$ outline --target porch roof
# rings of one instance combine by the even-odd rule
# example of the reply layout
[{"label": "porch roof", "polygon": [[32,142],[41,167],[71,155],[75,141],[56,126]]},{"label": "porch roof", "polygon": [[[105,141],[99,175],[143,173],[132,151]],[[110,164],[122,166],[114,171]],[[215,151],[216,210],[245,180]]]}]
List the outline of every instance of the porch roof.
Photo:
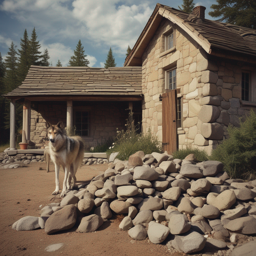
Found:
[{"label": "porch roof", "polygon": [[37,97],[42,98],[55,96],[55,98],[60,97],[66,97],[97,96],[107,97],[108,96],[127,96],[131,97],[142,96],[142,74],[141,67],[112,67],[107,69],[103,68],[75,67],[53,67],[31,66],[25,79],[21,85],[17,88],[5,95],[8,98],[35,98]]}]

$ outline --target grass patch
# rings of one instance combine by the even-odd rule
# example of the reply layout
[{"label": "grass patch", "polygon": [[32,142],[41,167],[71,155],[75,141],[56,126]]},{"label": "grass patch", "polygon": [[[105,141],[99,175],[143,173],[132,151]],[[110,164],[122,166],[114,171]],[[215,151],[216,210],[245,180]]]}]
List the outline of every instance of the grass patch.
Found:
[{"label": "grass patch", "polygon": [[240,122],[240,127],[229,126],[228,129],[229,138],[225,140],[212,152],[211,159],[221,161],[224,165],[224,170],[233,178],[241,178],[248,179],[255,178],[256,174],[256,162],[255,164],[256,156],[256,114],[251,110],[250,114],[249,114],[244,122]]},{"label": "grass patch", "polygon": [[132,116],[132,112],[130,112],[128,120],[126,125],[127,129],[121,131],[117,130],[117,135],[111,147],[108,149],[107,154],[109,155],[114,152],[119,152],[118,157],[118,159],[123,160],[128,160],[129,156],[133,154],[138,151],[142,151],[146,154],[149,154],[153,152],[162,152],[161,144],[154,135],[153,136],[149,130],[146,134],[141,133],[137,133],[138,130],[134,124],[134,122]]},{"label": "grass patch", "polygon": [[209,157],[205,151],[202,151],[198,149],[194,149],[188,148],[186,149],[178,150],[172,153],[172,156],[175,158],[180,159],[184,159],[187,155],[192,154],[194,154],[197,161],[205,161],[209,160]]},{"label": "grass patch", "polygon": [[106,152],[109,148],[110,147],[112,146],[113,140],[114,139],[110,138],[108,140],[103,143],[96,146],[97,147],[92,147],[90,148],[90,152]]}]

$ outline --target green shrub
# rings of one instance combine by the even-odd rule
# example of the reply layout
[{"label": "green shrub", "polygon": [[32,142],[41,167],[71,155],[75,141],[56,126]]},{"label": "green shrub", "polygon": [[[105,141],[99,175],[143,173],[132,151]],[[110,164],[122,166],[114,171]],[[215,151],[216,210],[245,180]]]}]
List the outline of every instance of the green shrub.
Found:
[{"label": "green shrub", "polygon": [[202,151],[198,149],[194,149],[188,148],[186,149],[178,150],[172,153],[172,156],[175,158],[180,159],[184,159],[187,155],[192,154],[194,154],[197,161],[207,161],[209,157],[205,151]]},{"label": "green shrub", "polygon": [[136,127],[132,118],[132,112],[130,112],[129,118],[127,121],[126,127],[127,127],[126,131],[122,130],[122,131],[117,130],[117,135],[115,140],[112,145],[107,152],[108,156],[109,155],[114,152],[119,152],[118,157],[118,159],[123,160],[128,160],[129,156],[133,154],[138,151],[142,151],[146,154],[149,154],[153,152],[160,152],[162,151],[160,142],[157,139],[154,135],[153,136],[149,130],[146,134],[139,133],[138,135]]},{"label": "green shrub", "polygon": [[101,144],[100,144],[93,148],[93,146],[90,150],[90,152],[106,152],[109,148],[110,147],[112,146],[113,140],[114,139],[110,138],[108,140]]},{"label": "green shrub", "polygon": [[225,140],[212,152],[211,159],[221,161],[224,165],[224,170],[233,178],[252,178],[256,173],[256,169],[253,163],[256,157],[256,115],[252,110],[244,122],[240,122],[240,127],[236,127],[228,126],[228,132],[229,138]]}]

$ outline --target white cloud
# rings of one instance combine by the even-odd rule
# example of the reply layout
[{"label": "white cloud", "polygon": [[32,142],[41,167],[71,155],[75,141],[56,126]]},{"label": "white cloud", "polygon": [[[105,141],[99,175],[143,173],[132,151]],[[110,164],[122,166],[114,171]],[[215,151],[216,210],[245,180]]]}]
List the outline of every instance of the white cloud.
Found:
[{"label": "white cloud", "polygon": [[6,46],[9,47],[11,46],[12,40],[10,38],[6,38],[0,35],[0,44],[4,45],[6,48]]},{"label": "white cloud", "polygon": [[87,55],[87,57],[86,57],[89,61],[90,62],[88,66],[91,67],[92,67],[96,64],[97,60],[94,56]]},{"label": "white cloud", "polygon": [[86,26],[86,31],[95,42],[102,43],[109,46],[112,46],[116,52],[120,52],[124,53],[128,45],[133,46],[143,28],[152,12],[152,11],[147,4],[131,5],[132,6],[124,5],[116,5],[122,1],[114,0],[107,0],[109,1],[101,0],[96,1],[94,0],[75,0],[73,3],[73,16]]},{"label": "white cloud", "polygon": [[100,67],[103,68],[105,67],[105,63],[104,62],[100,62]]}]

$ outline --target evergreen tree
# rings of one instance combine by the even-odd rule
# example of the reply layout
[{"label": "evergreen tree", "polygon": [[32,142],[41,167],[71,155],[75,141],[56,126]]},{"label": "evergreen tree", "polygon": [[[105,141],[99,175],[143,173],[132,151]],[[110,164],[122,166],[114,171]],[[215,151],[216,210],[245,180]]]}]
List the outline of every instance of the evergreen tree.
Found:
[{"label": "evergreen tree", "polygon": [[5,68],[1,54],[1,51],[0,53],[0,111],[0,135],[1,133],[0,140],[0,144],[8,142],[7,141],[8,135],[6,130],[4,128],[4,121],[5,103],[5,98],[1,96],[4,94],[5,90],[4,84]]},{"label": "evergreen tree", "polygon": [[225,21],[225,22],[254,29],[256,29],[256,1],[254,0],[216,0],[217,4],[210,5],[213,10],[209,13],[210,16],[215,17],[215,18],[220,17],[219,21]]},{"label": "evergreen tree", "polygon": [[131,50],[130,46],[128,45],[126,56],[126,57],[130,54]]},{"label": "evergreen tree", "polygon": [[116,66],[115,60],[112,53],[112,49],[110,47],[110,50],[109,50],[105,64],[105,68],[114,67]]},{"label": "evergreen tree", "polygon": [[40,51],[38,50],[42,47],[41,46],[38,40],[37,42],[37,37],[35,28],[34,28],[31,35],[31,39],[29,41],[29,47],[30,61],[30,65],[39,65],[41,64],[41,60],[42,56]]},{"label": "evergreen tree", "polygon": [[48,60],[50,59],[49,54],[47,49],[46,48],[42,57],[41,65],[44,66],[49,66],[50,64]]},{"label": "evergreen tree", "polygon": [[89,64],[89,60],[87,59],[86,58],[87,55],[84,54],[84,47],[82,45],[81,40],[79,40],[77,46],[76,45],[76,50],[74,50],[74,54],[69,61],[69,65],[72,66],[88,66]]},{"label": "evergreen tree", "polygon": [[194,2],[192,1],[194,0],[183,0],[183,2],[182,7],[178,6],[180,10],[181,10],[187,13],[191,13],[195,6]]},{"label": "evergreen tree", "polygon": [[62,64],[58,58],[58,61],[56,65],[58,67],[62,67]]},{"label": "evergreen tree", "polygon": [[18,51],[18,56],[19,54],[18,61],[18,65],[17,74],[19,83],[21,84],[24,80],[28,72],[30,66],[30,62],[29,45],[29,41],[27,31],[25,28],[23,39],[21,39],[20,48]]},{"label": "evergreen tree", "polygon": [[[17,54],[16,47],[12,41],[11,47],[10,47],[5,60],[5,68],[6,66],[4,81],[5,89],[5,93],[7,93],[13,90],[18,87],[19,83],[17,69],[18,71]],[[5,100],[5,106],[4,121],[5,129],[9,129],[10,127],[10,102],[9,100]],[[21,127],[22,121],[22,106],[20,105],[16,105],[16,131]]]}]

